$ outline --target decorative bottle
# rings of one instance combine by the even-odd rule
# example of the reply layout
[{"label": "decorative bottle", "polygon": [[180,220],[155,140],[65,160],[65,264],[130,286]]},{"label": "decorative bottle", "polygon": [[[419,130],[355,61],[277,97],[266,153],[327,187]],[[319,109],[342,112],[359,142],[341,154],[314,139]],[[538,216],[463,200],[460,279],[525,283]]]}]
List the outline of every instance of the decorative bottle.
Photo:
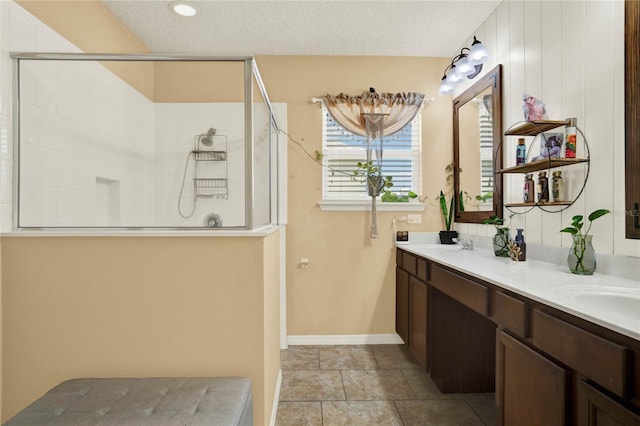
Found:
[{"label": "decorative bottle", "polygon": [[538,198],[538,202],[542,203],[549,201],[549,194],[548,179],[545,172],[539,172],[538,177],[537,192]]},{"label": "decorative bottle", "polygon": [[535,189],[534,191],[535,184],[533,180],[532,174],[526,174],[525,177],[523,195],[523,201],[526,203],[535,203]]},{"label": "decorative bottle", "polygon": [[512,260],[517,261],[526,261],[526,245],[523,233],[523,229],[519,228],[517,230],[517,234],[514,239],[514,241],[511,245],[510,252],[510,256]]},{"label": "decorative bottle", "polygon": [[516,148],[516,165],[520,165],[525,164],[526,160],[526,152],[525,139],[523,138],[519,138],[518,140],[518,144]]},{"label": "decorative bottle", "polygon": [[575,118],[569,119],[569,124],[565,128],[566,139],[565,154],[565,158],[575,158],[576,156],[577,124],[576,126],[577,119]]},{"label": "decorative bottle", "polygon": [[552,185],[552,193],[554,202],[560,202],[564,201],[564,188],[563,179],[560,171],[553,172]]}]

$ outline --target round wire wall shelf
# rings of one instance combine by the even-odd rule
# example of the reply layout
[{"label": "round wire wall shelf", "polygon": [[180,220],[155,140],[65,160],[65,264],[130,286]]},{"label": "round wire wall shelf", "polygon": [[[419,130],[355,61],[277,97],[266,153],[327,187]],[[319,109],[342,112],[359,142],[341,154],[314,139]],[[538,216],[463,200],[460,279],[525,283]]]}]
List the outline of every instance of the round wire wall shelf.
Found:
[{"label": "round wire wall shelf", "polygon": [[[496,171],[496,174],[504,175],[509,174],[525,174],[537,171],[546,171],[551,177],[551,170],[562,167],[583,164],[586,168],[582,185],[576,196],[570,201],[550,201],[527,203],[506,203],[498,188],[496,188],[497,195],[503,202],[503,206],[513,214],[525,214],[536,208],[549,213],[557,213],[565,210],[572,206],[583,193],[589,176],[590,168],[590,151],[586,137],[579,127],[575,126],[577,134],[581,136],[584,146],[585,158],[546,157],[535,161],[527,161],[523,164],[506,168]],[[544,141],[544,146],[547,147],[547,137],[544,133],[556,128],[566,126],[571,123],[569,119],[560,121],[554,120],[522,121],[515,123],[505,131],[494,157],[494,164],[497,164],[497,153],[501,152],[504,136],[534,136],[531,144],[527,150],[526,159],[528,160],[535,141],[540,136]],[[546,188],[541,188],[550,194],[552,180],[548,178]]]}]

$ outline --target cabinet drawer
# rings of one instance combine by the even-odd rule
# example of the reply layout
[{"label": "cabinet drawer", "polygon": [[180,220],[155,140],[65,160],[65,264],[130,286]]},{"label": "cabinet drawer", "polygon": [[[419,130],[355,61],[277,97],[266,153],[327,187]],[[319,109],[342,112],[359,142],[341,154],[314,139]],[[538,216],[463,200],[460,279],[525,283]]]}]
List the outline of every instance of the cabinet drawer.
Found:
[{"label": "cabinet drawer", "polygon": [[410,274],[415,275],[416,275],[417,265],[417,257],[407,252],[403,252],[402,257],[402,268],[409,272]]},{"label": "cabinet drawer", "polygon": [[427,265],[427,261],[425,259],[419,258],[417,260],[417,277],[423,281],[428,281]]},{"label": "cabinet drawer", "polygon": [[551,356],[580,373],[622,398],[626,398],[628,387],[627,378],[631,378],[630,369],[630,351],[627,347],[619,345],[538,310],[534,308],[532,318],[532,328],[533,344]]},{"label": "cabinet drawer", "polygon": [[497,291],[495,295],[494,312],[494,319],[500,329],[507,330],[520,337],[525,338],[528,336],[528,307],[526,303],[508,295]]},{"label": "cabinet drawer", "polygon": [[456,274],[434,264],[431,269],[431,279],[430,284],[442,292],[475,311],[486,316],[488,315],[488,309],[489,291],[487,287]]}]

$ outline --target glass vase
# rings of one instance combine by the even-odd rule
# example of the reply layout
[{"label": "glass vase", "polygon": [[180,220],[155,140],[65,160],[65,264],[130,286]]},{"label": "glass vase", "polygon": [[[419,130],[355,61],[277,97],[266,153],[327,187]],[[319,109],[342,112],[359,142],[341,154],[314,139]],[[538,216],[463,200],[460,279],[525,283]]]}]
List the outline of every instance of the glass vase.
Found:
[{"label": "glass vase", "polygon": [[493,238],[493,248],[495,256],[500,257],[509,257],[509,243],[511,239],[508,226],[503,228],[498,228],[496,233]]},{"label": "glass vase", "polygon": [[592,235],[583,236],[581,235],[572,235],[573,244],[570,249],[567,261],[570,271],[575,274],[584,275],[592,275],[596,268],[596,258],[595,251],[592,245]]}]

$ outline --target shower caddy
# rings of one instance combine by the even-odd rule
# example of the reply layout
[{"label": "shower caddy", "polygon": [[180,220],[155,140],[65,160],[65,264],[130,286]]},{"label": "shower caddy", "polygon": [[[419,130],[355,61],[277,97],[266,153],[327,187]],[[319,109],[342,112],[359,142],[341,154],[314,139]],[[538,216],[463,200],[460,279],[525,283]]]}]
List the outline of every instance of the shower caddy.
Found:
[{"label": "shower caddy", "polygon": [[[193,188],[194,198],[203,197],[211,197],[224,199],[228,199],[228,179],[227,156],[227,137],[224,135],[217,135],[215,129],[210,129],[206,135],[199,135],[194,142],[194,149],[192,152],[195,164],[195,168],[193,182]],[[198,177],[198,164],[202,162],[215,162],[220,164],[219,170],[207,177]],[[221,138],[224,142],[217,144],[215,143],[215,138]],[[209,148],[202,141],[208,139],[211,143]]]}]

